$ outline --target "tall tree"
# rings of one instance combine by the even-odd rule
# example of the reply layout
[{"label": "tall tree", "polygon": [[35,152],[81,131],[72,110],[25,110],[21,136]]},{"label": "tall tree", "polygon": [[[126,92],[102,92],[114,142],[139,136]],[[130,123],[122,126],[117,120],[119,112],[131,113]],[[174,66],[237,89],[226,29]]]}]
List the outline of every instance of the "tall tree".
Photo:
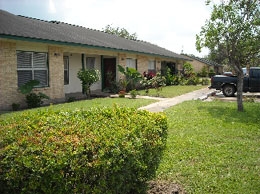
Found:
[{"label": "tall tree", "polygon": [[120,37],[132,40],[137,40],[137,35],[136,33],[130,34],[125,28],[121,28],[117,27],[117,28],[112,27],[112,25],[108,25],[102,30],[107,33],[116,35]]},{"label": "tall tree", "polygon": [[196,47],[199,52],[202,47],[206,47],[212,50],[218,50],[221,46],[222,53],[230,65],[236,73],[238,78],[237,89],[237,105],[238,111],[244,111],[242,94],[243,92],[243,78],[244,76],[242,68],[258,58],[259,58],[260,54],[260,7],[259,0],[222,0],[220,4],[214,4],[211,0],[207,0],[205,5],[213,5],[213,9],[211,15],[210,20],[206,21],[205,25],[201,29],[201,33],[196,35]]}]

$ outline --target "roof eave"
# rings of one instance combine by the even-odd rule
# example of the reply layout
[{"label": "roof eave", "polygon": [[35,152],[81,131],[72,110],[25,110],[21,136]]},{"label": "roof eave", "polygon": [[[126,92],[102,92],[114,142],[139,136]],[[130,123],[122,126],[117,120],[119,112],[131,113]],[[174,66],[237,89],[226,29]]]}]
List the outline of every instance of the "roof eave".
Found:
[{"label": "roof eave", "polygon": [[65,42],[53,40],[36,38],[32,37],[28,37],[13,35],[4,34],[0,34],[0,38],[4,38],[8,39],[26,41],[44,43],[54,43],[60,45],[78,46],[88,48],[93,48],[101,50],[116,51],[132,53],[142,54],[152,56],[167,58],[171,59],[169,58],[180,60],[188,61],[190,59],[179,57],[174,57],[162,55],[154,53],[149,53],[137,51],[132,50],[120,49],[108,47],[92,45],[85,44],[72,42]]}]

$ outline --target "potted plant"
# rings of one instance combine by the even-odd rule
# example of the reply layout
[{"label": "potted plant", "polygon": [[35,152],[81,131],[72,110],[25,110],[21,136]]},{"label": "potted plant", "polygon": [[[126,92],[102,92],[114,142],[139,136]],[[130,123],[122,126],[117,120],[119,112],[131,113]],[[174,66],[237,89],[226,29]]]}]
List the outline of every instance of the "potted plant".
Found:
[{"label": "potted plant", "polygon": [[118,94],[120,98],[124,98],[126,93],[124,90],[121,90],[121,92],[120,90]]}]

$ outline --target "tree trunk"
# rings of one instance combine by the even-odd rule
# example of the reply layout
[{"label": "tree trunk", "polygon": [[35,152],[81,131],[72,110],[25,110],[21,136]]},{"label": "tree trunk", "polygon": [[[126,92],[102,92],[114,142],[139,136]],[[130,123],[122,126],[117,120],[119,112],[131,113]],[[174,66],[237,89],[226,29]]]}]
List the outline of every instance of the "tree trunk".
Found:
[{"label": "tree trunk", "polygon": [[239,112],[243,112],[244,111],[243,102],[243,77],[244,79],[243,73],[239,72],[238,71],[237,80],[238,78],[237,87],[237,109]]}]

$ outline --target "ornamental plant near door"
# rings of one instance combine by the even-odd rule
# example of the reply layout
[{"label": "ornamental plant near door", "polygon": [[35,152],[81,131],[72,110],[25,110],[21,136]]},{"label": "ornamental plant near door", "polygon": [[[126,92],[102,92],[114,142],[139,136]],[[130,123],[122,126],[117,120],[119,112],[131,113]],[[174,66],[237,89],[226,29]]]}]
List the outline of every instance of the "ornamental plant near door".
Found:
[{"label": "ornamental plant near door", "polygon": [[91,69],[82,69],[77,73],[77,76],[81,81],[82,86],[83,90],[83,94],[84,92],[89,99],[90,97],[90,89],[91,85],[100,80],[100,74],[99,70]]}]

